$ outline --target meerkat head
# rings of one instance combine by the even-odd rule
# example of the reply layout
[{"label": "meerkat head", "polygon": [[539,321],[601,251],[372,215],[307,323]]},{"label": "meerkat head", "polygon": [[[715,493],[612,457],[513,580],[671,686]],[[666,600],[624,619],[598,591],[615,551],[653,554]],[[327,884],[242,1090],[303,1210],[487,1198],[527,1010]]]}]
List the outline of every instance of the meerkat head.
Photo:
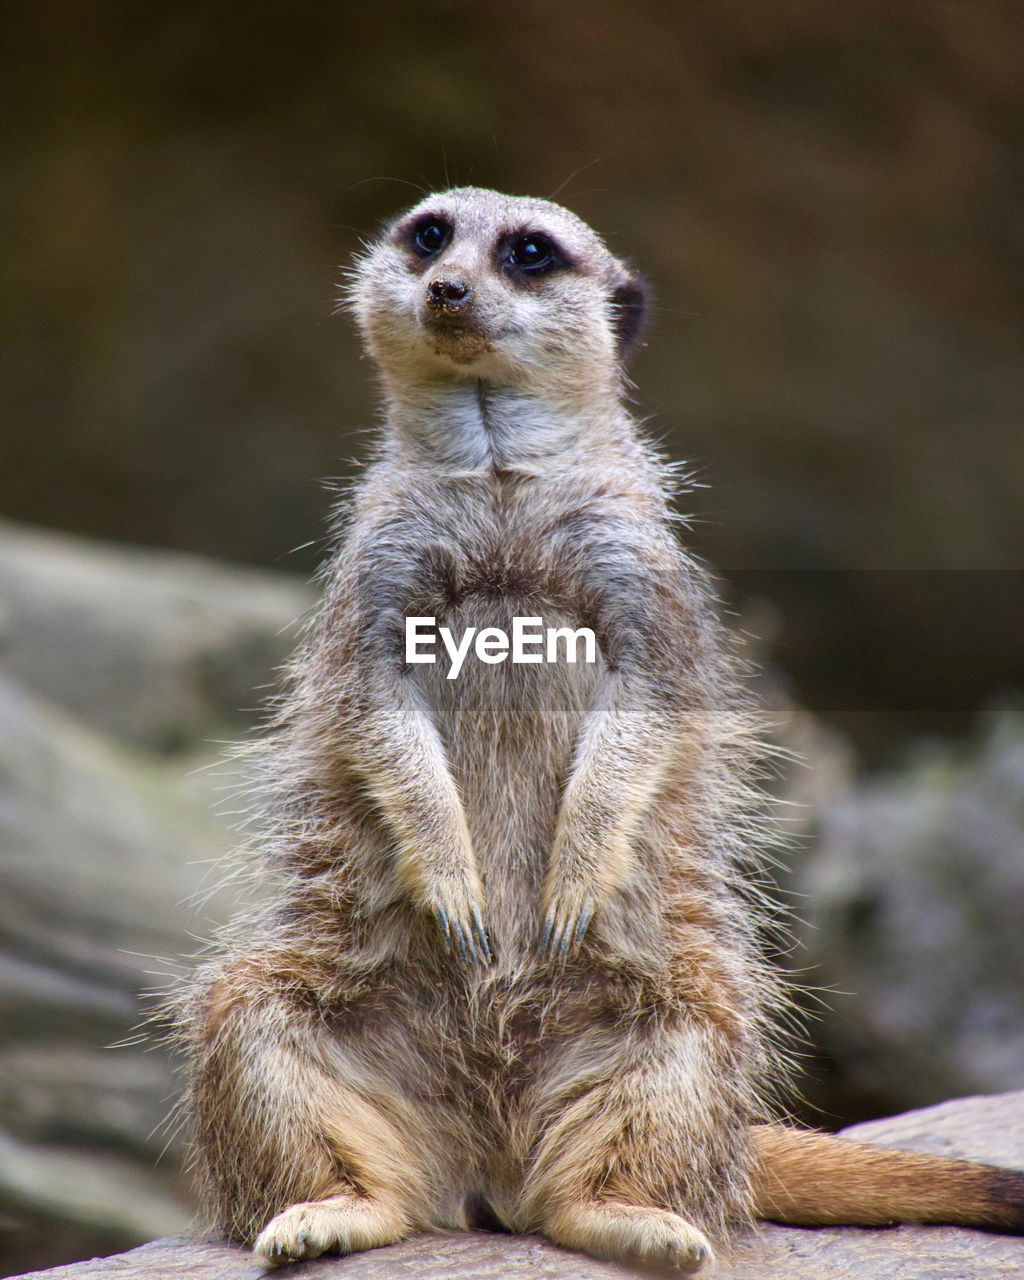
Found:
[{"label": "meerkat head", "polygon": [[513,387],[571,397],[576,389],[617,389],[625,357],[641,334],[646,288],[585,223],[559,205],[542,199],[512,197],[477,188],[458,188],[431,195],[391,222],[355,265],[348,295],[369,351],[390,383],[428,379]]}]

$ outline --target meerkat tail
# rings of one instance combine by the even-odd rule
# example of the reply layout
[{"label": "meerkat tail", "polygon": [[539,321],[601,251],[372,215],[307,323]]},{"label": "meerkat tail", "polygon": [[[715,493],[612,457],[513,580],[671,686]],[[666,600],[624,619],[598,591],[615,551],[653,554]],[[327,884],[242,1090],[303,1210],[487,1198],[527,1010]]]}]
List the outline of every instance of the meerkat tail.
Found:
[{"label": "meerkat tail", "polygon": [[875,1147],[812,1131],[774,1125],[752,1127],[757,1160],[754,1183],[756,1217],[801,1226],[832,1225],[882,1226],[900,1222],[956,1224],[1005,1232],[1024,1232],[1024,1173],[956,1159]]}]

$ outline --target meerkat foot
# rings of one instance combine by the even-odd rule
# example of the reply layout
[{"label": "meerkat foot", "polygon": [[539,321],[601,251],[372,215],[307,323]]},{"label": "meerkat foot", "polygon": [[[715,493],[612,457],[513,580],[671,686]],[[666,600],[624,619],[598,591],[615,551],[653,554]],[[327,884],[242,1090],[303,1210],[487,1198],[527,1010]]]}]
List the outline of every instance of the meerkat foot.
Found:
[{"label": "meerkat foot", "polygon": [[314,1258],[325,1252],[344,1254],[395,1243],[407,1233],[407,1225],[401,1215],[372,1200],[352,1194],[344,1194],[317,1201],[297,1203],[284,1210],[271,1220],[257,1238],[253,1247],[254,1253],[272,1265],[284,1265],[293,1261]]},{"label": "meerkat foot", "polygon": [[632,1259],[656,1268],[690,1275],[714,1262],[714,1252],[706,1236],[683,1217],[667,1210],[608,1202],[565,1206],[545,1224],[545,1233],[557,1243],[604,1259]]}]

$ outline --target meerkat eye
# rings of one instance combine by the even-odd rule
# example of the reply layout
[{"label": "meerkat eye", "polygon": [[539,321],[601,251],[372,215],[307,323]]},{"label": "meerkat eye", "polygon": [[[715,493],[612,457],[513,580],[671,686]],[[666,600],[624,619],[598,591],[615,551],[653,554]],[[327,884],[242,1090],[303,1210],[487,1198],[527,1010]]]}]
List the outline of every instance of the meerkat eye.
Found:
[{"label": "meerkat eye", "polygon": [[425,256],[432,256],[441,250],[447,243],[450,238],[452,227],[448,222],[440,218],[431,216],[425,219],[414,228],[412,239],[413,245],[418,252]]},{"label": "meerkat eye", "polygon": [[509,260],[515,267],[528,272],[545,272],[557,265],[559,258],[557,247],[549,237],[539,233],[520,235],[510,246]]}]

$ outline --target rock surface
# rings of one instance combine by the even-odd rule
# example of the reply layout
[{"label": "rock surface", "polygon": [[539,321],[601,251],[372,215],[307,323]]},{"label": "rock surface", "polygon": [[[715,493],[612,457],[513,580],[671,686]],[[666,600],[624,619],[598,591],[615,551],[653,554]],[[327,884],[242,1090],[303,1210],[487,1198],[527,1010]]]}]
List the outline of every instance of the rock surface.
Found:
[{"label": "rock surface", "polygon": [[[764,1225],[758,1235],[741,1243],[733,1257],[706,1274],[718,1280],[928,1280],[1009,1280],[1024,1273],[1024,1239],[950,1227],[901,1227],[877,1231],[854,1228],[801,1229]],[[392,1280],[407,1276],[422,1280],[611,1280],[650,1275],[633,1267],[600,1262],[557,1248],[538,1238],[479,1233],[444,1232],[420,1235],[398,1245],[342,1258],[323,1258],[280,1272],[314,1280]],[[1024,1168],[1024,1092],[999,1096],[964,1099],[895,1118],[856,1126],[844,1133],[860,1141],[977,1158]],[[30,1274],[56,1280],[162,1280],[188,1275],[201,1280],[257,1280],[268,1273],[245,1251],[225,1244],[184,1237],[157,1241],[123,1255]]]}]

